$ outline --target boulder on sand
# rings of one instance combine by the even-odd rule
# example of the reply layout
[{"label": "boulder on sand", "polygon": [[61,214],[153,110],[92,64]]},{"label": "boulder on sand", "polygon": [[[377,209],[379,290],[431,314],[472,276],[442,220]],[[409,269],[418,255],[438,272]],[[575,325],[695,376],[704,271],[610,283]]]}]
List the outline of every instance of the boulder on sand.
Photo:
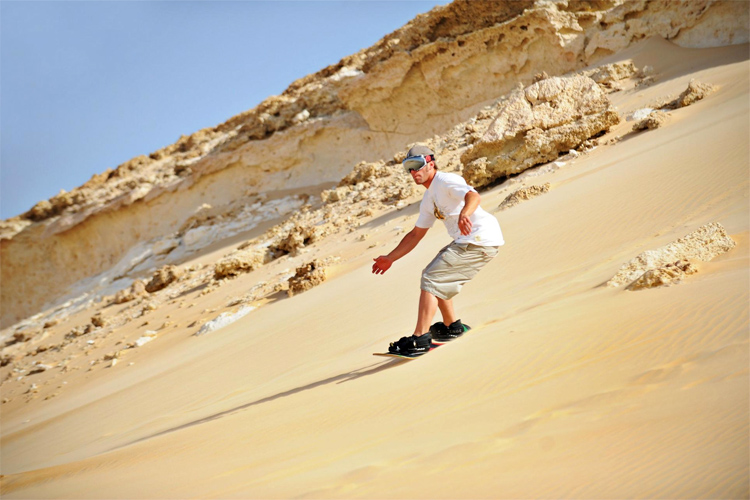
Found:
[{"label": "boulder on sand", "polygon": [[536,165],[556,159],[559,155],[579,146],[586,140],[607,130],[621,120],[605,93],[595,81],[586,76],[576,75],[567,77],[554,77],[539,81],[525,88],[519,86],[499,108],[499,113],[482,138],[462,155],[461,159],[465,166],[463,175],[469,184],[476,187],[486,186],[498,179],[519,173]]}]

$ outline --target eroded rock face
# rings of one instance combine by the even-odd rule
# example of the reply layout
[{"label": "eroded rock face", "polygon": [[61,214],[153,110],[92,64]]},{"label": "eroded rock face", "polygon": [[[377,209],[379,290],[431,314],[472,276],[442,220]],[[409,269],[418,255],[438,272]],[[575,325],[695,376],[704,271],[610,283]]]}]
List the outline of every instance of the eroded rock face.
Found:
[{"label": "eroded rock face", "polygon": [[103,327],[107,325],[108,323],[108,319],[103,316],[101,312],[99,312],[91,318],[91,324],[95,327]]},{"label": "eroded rock face", "polygon": [[250,249],[241,251],[220,260],[214,267],[214,279],[222,279],[236,276],[243,273],[253,271],[268,261],[268,257],[267,252],[262,249],[252,248]]},{"label": "eroded rock face", "polygon": [[406,201],[418,194],[417,187],[400,165],[394,161],[387,163],[382,162],[361,162],[341,180],[336,188],[323,191],[321,197],[324,205],[316,210],[304,209],[297,212],[288,220],[270,230],[266,237],[271,241],[268,248],[273,258],[286,254],[297,255],[303,248],[343,229],[357,227],[360,218],[372,215],[375,211],[394,206],[398,208],[406,205]]},{"label": "eroded rock face", "polygon": [[637,74],[637,70],[635,66],[631,61],[622,62],[605,65],[579,73],[583,76],[589,77],[601,86],[610,89],[617,89],[617,82],[633,77]]},{"label": "eroded rock face", "polygon": [[316,259],[296,269],[296,275],[288,279],[289,287],[287,292],[290,297],[308,290],[322,283],[326,280],[325,263],[321,260]]},{"label": "eroded rock face", "polygon": [[633,118],[638,120],[632,129],[635,132],[659,128],[667,124],[670,118],[670,111],[689,106],[707,97],[717,90],[715,86],[710,84],[702,83],[694,79],[691,79],[686,89],[676,98],[669,101],[663,100],[654,106],[659,109],[644,108],[639,112],[649,112],[644,117],[634,113]]},{"label": "eroded rock face", "polygon": [[323,236],[323,231],[316,227],[301,222],[290,228],[289,231],[281,235],[277,243],[270,247],[271,252],[277,257],[282,255],[289,254],[295,257],[306,246],[316,242]]},{"label": "eroded rock face", "polygon": [[669,116],[666,112],[659,110],[654,110],[645,118],[639,121],[633,126],[632,130],[634,131],[649,130],[659,128],[665,124],[668,120]]},{"label": "eroded rock face", "polygon": [[135,280],[131,286],[127,289],[117,292],[113,300],[114,304],[120,304],[135,300],[140,297],[147,295],[146,287],[143,281],[139,280]]},{"label": "eroded rock face", "polygon": [[[629,284],[638,279],[647,271],[661,268],[679,261],[697,260],[707,262],[720,255],[729,251],[737,245],[728,234],[721,224],[715,222],[704,226],[689,234],[661,248],[644,252],[622,266],[615,276],[606,283],[608,287],[617,287]],[[652,279],[658,279],[655,275]],[[651,276],[647,280],[652,280]]]},{"label": "eroded rock face", "polygon": [[329,236],[358,227],[361,219],[372,216],[377,211],[404,207],[420,194],[415,183],[395,159],[389,162],[359,163],[340,181],[338,187],[321,192],[322,207],[314,208],[310,205],[304,205],[285,221],[271,228],[258,239],[246,242],[233,252],[227,255],[214,266],[214,279],[222,279],[253,271],[264,264],[285,255],[297,256],[307,247]]},{"label": "eroded rock face", "polygon": [[498,116],[481,139],[460,158],[466,166],[463,174],[468,183],[476,187],[485,186],[500,178],[519,173],[536,165],[553,160],[561,154],[577,147],[588,139],[608,129],[619,122],[619,116],[598,84],[588,77],[578,75],[570,77],[554,77],[535,83],[524,89],[518,87],[500,108]]},{"label": "eroded rock face", "polygon": [[355,186],[358,184],[365,182],[373,182],[377,179],[389,177],[393,174],[393,169],[389,168],[382,162],[369,163],[365,162],[361,162],[355,166],[355,168],[340,181],[338,185],[340,187]]},{"label": "eroded rock face", "polygon": [[655,269],[651,269],[647,271],[639,278],[628,286],[626,290],[634,291],[638,290],[663,286],[670,286],[678,283],[687,276],[698,272],[695,266],[689,262],[684,260],[680,260],[673,263],[669,263]]},{"label": "eroded rock face", "polygon": [[664,106],[665,107],[671,109],[676,109],[694,104],[696,102],[703,99],[715,91],[716,89],[713,85],[702,83],[694,79],[691,79],[686,90],[681,93],[679,97]]},{"label": "eroded rock face", "polygon": [[145,285],[145,288],[148,293],[153,293],[163,289],[179,279],[182,274],[180,270],[175,266],[171,265],[167,265],[154,272],[152,279]]},{"label": "eroded rock face", "polygon": [[499,210],[504,210],[517,205],[523,201],[526,201],[548,192],[550,188],[550,183],[546,183],[539,186],[535,185],[519,189],[507,196],[498,207]]}]

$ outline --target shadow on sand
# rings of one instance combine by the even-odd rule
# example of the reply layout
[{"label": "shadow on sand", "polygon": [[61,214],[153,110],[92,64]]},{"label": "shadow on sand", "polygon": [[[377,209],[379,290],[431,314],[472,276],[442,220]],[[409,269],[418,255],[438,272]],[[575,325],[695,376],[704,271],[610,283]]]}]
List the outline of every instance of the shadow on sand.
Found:
[{"label": "shadow on sand", "polygon": [[108,451],[113,451],[157,437],[216,420],[221,418],[244,410],[249,408],[320,387],[326,385],[334,383],[339,384],[377,373],[392,367],[405,363],[410,360],[393,359],[385,362],[381,362],[361,369],[355,370],[317,381],[309,384],[285,391],[221,412],[144,437],[123,445],[113,448]]}]

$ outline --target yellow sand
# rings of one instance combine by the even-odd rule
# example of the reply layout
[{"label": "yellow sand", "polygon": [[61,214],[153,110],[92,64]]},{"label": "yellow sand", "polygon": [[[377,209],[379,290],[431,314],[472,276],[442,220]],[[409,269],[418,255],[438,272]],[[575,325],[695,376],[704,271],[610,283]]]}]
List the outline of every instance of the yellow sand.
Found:
[{"label": "yellow sand", "polygon": [[[604,138],[624,137],[526,183],[551,183],[551,192],[497,213],[507,242],[498,256],[455,300],[459,316],[475,328],[464,338],[415,361],[394,361],[371,356],[414,327],[420,270],[449,238],[437,225],[414,251],[381,277],[370,274],[371,259],[390,250],[416,219],[415,205],[317,247],[315,252],[343,257],[327,283],[301,295],[268,303],[226,328],[198,338],[187,326],[203,309],[221,306],[259,278],[247,275],[202,298],[192,293],[193,308],[165,307],[151,324],[169,316],[182,327],[126,356],[116,367],[73,371],[42,390],[68,382],[60,395],[49,400],[16,398],[2,407],[2,494],[4,498],[743,498],[749,497],[749,393],[748,350],[749,234],[749,89],[747,46],[683,50],[663,41],[650,41],[614,58],[654,66],[657,85],[610,95],[622,116],[684,90],[691,77],[718,87],[718,92],[689,107],[676,110],[663,128],[630,135],[633,122],[624,121]],[[634,292],[603,286],[624,263],[645,250],[658,248],[710,222],[720,222],[739,245],[675,286]],[[500,186],[483,193],[483,207],[492,212],[516,186]],[[138,320],[115,338],[137,335]],[[279,272],[289,263],[270,264],[268,272]]]}]

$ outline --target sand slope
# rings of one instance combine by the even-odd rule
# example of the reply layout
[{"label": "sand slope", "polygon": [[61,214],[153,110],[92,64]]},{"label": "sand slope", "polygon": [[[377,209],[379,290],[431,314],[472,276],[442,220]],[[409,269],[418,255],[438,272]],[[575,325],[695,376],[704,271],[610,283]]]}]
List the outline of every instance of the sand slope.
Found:
[{"label": "sand slope", "polygon": [[[625,120],[606,137],[623,136],[619,142],[599,148],[533,180],[533,184],[551,183],[550,192],[497,214],[507,242],[498,256],[455,300],[460,316],[475,329],[463,339],[414,362],[383,360],[370,355],[413,328],[420,269],[448,239],[442,227],[434,227],[416,250],[381,277],[370,274],[370,259],[391,249],[401,236],[394,226],[410,227],[416,219],[415,207],[372,221],[345,238],[323,243],[317,252],[345,257],[328,282],[302,295],[269,303],[222,330],[197,338],[180,331],[139,351],[134,365],[78,374],[79,384],[58,398],[2,406],[2,495],[8,498],[681,498],[748,498],[750,401],[748,333],[749,253],[748,171],[750,91],[746,46],[711,49],[682,49],[655,39],[610,59],[654,65],[657,85],[610,95],[623,116],[658,99],[681,92],[692,77],[720,88],[704,101],[674,112],[665,127],[635,134]],[[603,286],[623,264],[641,252],[667,244],[705,224],[719,221],[739,245],[676,286],[633,292]],[[515,187],[501,185],[483,193],[482,205],[492,212]],[[224,298],[248,283],[236,280],[221,290]],[[360,233],[371,234],[367,242],[356,241]]]}]

